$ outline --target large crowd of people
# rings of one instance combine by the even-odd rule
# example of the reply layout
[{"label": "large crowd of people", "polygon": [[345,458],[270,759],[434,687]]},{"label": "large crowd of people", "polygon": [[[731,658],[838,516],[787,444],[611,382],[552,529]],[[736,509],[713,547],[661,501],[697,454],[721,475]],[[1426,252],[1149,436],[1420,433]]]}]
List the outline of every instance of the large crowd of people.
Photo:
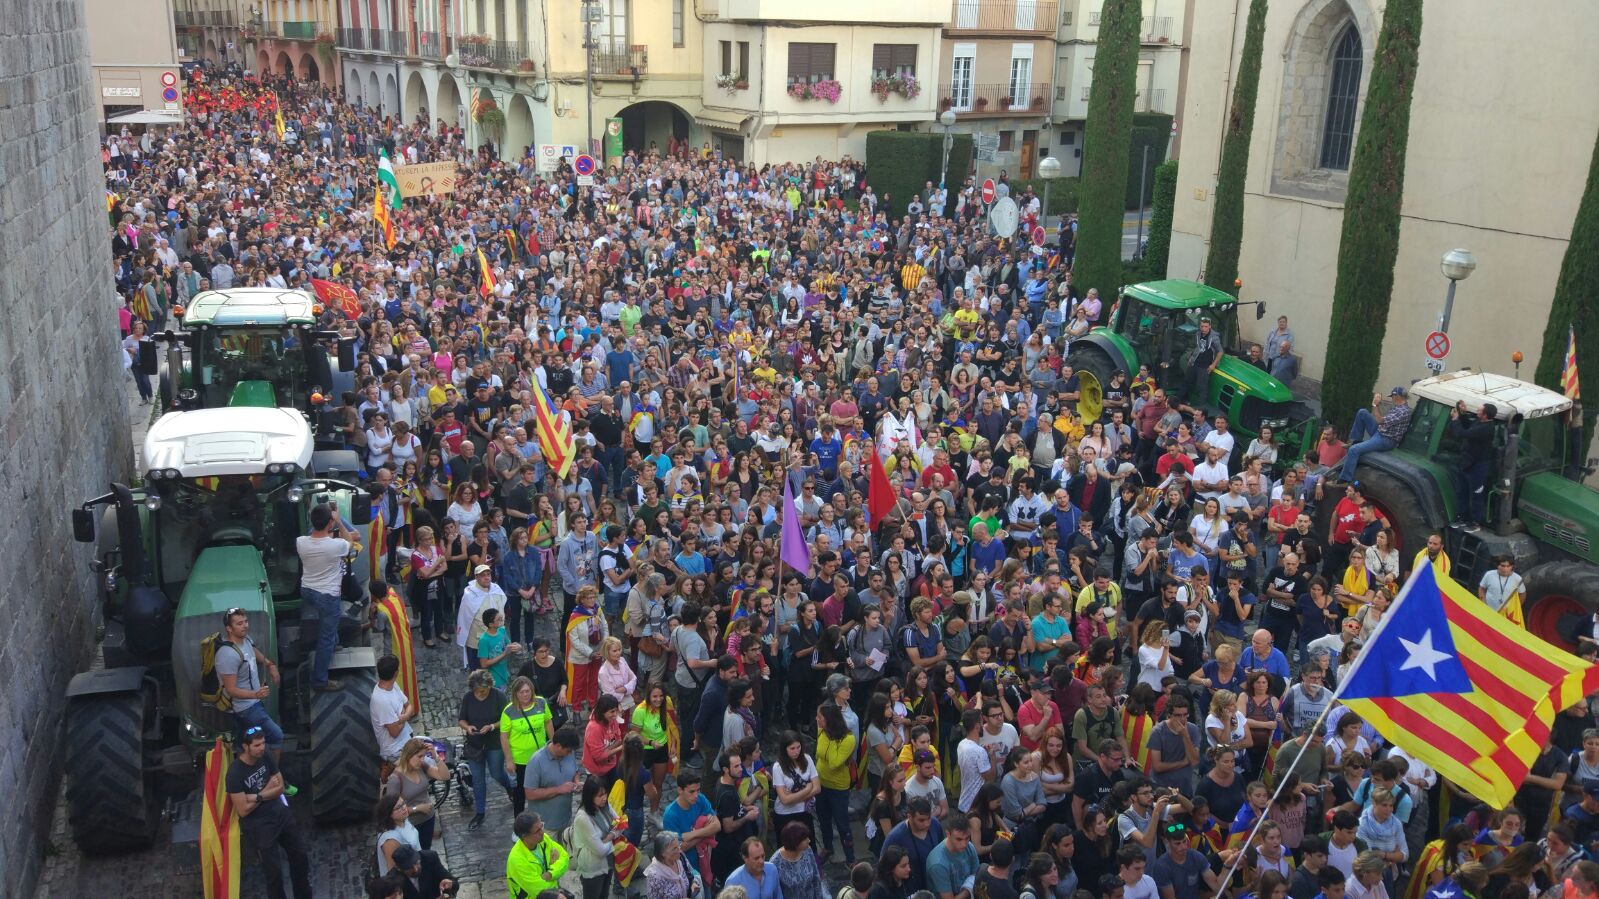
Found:
[{"label": "large crowd of people", "polygon": [[[459,722],[481,839],[510,842],[505,876],[513,899],[536,897],[574,871],[585,899],[607,899],[627,848],[640,854],[629,891],[660,899],[729,895],[757,899],[1078,899],[1197,899],[1202,896],[1521,899],[1591,895],[1599,884],[1599,730],[1586,703],[1565,711],[1512,809],[1487,809],[1329,698],[1413,565],[1449,566],[1440,541],[1401,546],[1352,475],[1359,454],[1389,447],[1409,421],[1403,387],[1359,418],[1353,447],[1329,429],[1302,459],[1178,398],[1194,385],[1118,371],[1098,417],[1083,420],[1068,346],[1109,312],[1110,300],[1072,284],[1072,229],[1041,251],[989,235],[970,178],[950,197],[931,183],[897,216],[859,160],[749,165],[679,141],[635,150],[582,190],[569,167],[541,174],[531,154],[469,147],[459,126],[379,116],[317,85],[204,69],[189,87],[187,122],[161,135],[111,135],[106,149],[117,282],[130,347],[203,289],[337,282],[357,291],[359,318],[328,307],[326,324],[359,341],[360,367],[338,413],[388,528],[388,571],[417,625],[418,652],[458,654],[462,668]],[[382,761],[374,897],[449,894],[454,882],[436,856],[429,778],[449,776],[385,657],[371,708]],[[456,161],[454,193],[404,201],[389,247],[372,221],[379,153],[396,162]],[[575,459],[563,476],[540,447],[539,392],[575,434]],[[276,809],[282,780],[253,732],[241,742],[260,776],[248,803]],[[780,542],[790,493],[810,561],[799,569]],[[1483,601],[1502,606],[1520,582],[1508,560]],[[894,508],[879,520],[870,506],[879,455]],[[1265,357],[1286,356],[1294,341],[1285,318],[1266,340]],[[489,781],[510,795],[512,820],[490,820]],[[312,540],[338,541],[339,522],[322,519]],[[1024,218],[1039,219],[1038,199],[1018,189]],[[1196,353],[1222,352],[1206,327]]]}]

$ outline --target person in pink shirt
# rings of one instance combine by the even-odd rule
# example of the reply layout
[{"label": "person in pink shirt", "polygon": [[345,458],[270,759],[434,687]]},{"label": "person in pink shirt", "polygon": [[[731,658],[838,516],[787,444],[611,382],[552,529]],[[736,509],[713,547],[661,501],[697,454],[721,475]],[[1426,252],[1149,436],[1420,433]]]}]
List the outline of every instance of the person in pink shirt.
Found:
[{"label": "person in pink shirt", "polygon": [[582,752],[582,766],[590,775],[602,778],[608,787],[622,751],[624,731],[620,718],[620,704],[614,695],[602,694],[598,700],[585,730]]},{"label": "person in pink shirt", "polygon": [[629,710],[633,704],[637,683],[637,677],[624,657],[622,644],[619,638],[608,636],[602,643],[601,657],[603,661],[599,667],[598,678],[599,689],[602,694],[616,697],[623,710]]}]

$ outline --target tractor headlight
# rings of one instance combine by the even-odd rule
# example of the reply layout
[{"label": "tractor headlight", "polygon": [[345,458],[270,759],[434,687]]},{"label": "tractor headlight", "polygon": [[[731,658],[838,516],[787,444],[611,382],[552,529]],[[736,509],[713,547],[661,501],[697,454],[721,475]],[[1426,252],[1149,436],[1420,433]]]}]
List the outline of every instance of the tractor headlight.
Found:
[{"label": "tractor headlight", "polygon": [[110,569],[105,572],[103,580],[104,582],[104,588],[107,593],[115,593],[118,585],[118,577],[115,569]]},{"label": "tractor headlight", "polygon": [[144,503],[147,509],[152,512],[158,511],[162,505],[162,501],[160,496],[152,493],[147,495],[144,499]]},{"label": "tractor headlight", "polygon": [[1289,418],[1277,418],[1273,419],[1262,419],[1261,424],[1262,427],[1270,427],[1277,431],[1285,428],[1289,425]]},{"label": "tractor headlight", "polygon": [[300,486],[296,485],[289,488],[286,494],[288,501],[296,504],[300,503],[303,498],[304,492]]}]

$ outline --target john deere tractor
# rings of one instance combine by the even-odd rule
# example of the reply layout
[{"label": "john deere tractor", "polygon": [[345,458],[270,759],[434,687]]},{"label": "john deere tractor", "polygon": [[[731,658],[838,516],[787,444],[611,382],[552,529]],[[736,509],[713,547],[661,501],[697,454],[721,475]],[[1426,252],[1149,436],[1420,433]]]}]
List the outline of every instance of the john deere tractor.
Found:
[{"label": "john deere tractor", "polygon": [[[142,486],[117,485],[72,513],[76,540],[97,544],[96,569],[104,580],[103,667],[74,676],[67,691],[67,800],[72,837],[87,852],[113,852],[150,845],[163,810],[176,815],[177,799],[197,787],[200,754],[220,736],[232,739],[234,717],[200,701],[201,640],[223,628],[223,611],[237,607],[248,613],[252,639],[282,670],[283,681],[264,702],[288,735],[283,761],[301,780],[318,821],[350,821],[370,811],[376,752],[367,709],[375,680],[373,650],[367,646],[359,608],[340,618],[340,645],[331,662],[342,688],[334,693],[309,691],[310,667],[319,620],[298,595],[300,571],[295,538],[309,532],[309,511],[316,504],[330,504],[358,531],[372,520],[370,498],[354,485],[317,476],[315,460],[339,453],[315,453],[307,418],[296,409],[227,407],[165,414],[148,431],[141,456],[146,467]],[[351,572],[363,585],[377,544],[349,560]]]},{"label": "john deere tractor", "polygon": [[[166,371],[160,373],[159,392],[163,410],[238,406],[271,408],[292,407],[314,416],[322,446],[342,445],[335,429],[321,427],[321,418],[331,399],[353,387],[354,342],[334,331],[318,330],[319,303],[306,291],[269,288],[237,288],[201,292],[181,312],[184,330],[155,336],[167,345]],[[329,354],[327,343],[337,342],[337,354]]]},{"label": "john deere tractor", "polygon": [[[1407,564],[1432,532],[1441,532],[1452,563],[1451,574],[1474,594],[1482,576],[1501,554],[1513,556],[1527,583],[1526,612],[1528,628],[1555,645],[1574,645],[1576,625],[1599,604],[1599,493],[1568,476],[1580,468],[1571,461],[1573,442],[1567,419],[1573,403],[1561,394],[1503,375],[1463,370],[1421,380],[1409,389],[1415,408],[1407,433],[1393,451],[1364,454],[1355,473],[1363,492],[1393,527],[1403,559]],[[1495,406],[1495,455],[1488,480],[1488,527],[1458,523],[1466,511],[1459,506],[1461,444],[1448,428],[1450,412],[1460,402],[1472,417],[1489,402]]]},{"label": "john deere tractor", "polygon": [[[1295,401],[1287,386],[1234,353],[1240,349],[1237,321],[1238,300],[1228,294],[1193,281],[1172,279],[1128,285],[1111,311],[1107,326],[1093,328],[1086,337],[1073,341],[1067,361],[1079,379],[1084,399],[1099,396],[1117,368],[1134,377],[1143,363],[1162,387],[1174,390],[1181,385],[1195,350],[1195,336],[1203,319],[1209,319],[1226,352],[1205,384],[1202,398],[1187,397],[1188,402],[1228,416],[1230,428],[1243,438],[1240,448],[1259,435],[1262,427],[1272,427],[1284,459],[1300,457],[1316,438],[1317,417],[1306,404]],[[1254,303],[1257,320],[1265,315],[1264,303]]]}]

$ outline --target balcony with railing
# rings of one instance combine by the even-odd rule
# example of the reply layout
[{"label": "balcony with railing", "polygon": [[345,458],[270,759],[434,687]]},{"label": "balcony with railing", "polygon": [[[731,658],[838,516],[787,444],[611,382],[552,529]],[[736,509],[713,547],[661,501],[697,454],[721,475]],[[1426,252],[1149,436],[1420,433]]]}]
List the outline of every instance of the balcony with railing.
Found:
[{"label": "balcony with railing", "polygon": [[316,35],[317,22],[313,21],[267,21],[266,26],[266,33],[272,37],[293,40],[313,40]]},{"label": "balcony with railing", "polygon": [[357,28],[338,28],[336,32],[337,46],[344,49],[362,50],[367,48],[367,30]]},{"label": "balcony with railing", "polygon": [[598,77],[636,78],[648,75],[648,45],[601,45],[593,51],[593,62],[594,74]]},{"label": "balcony with railing", "polygon": [[443,41],[440,33],[433,31],[419,31],[418,36],[418,55],[424,58],[435,59],[442,58]]},{"label": "balcony with railing", "polygon": [[182,10],[174,10],[174,28],[180,30],[204,27],[205,13]]},{"label": "balcony with railing", "polygon": [[988,84],[940,84],[939,110],[952,109],[961,117],[1002,116],[1044,116],[1049,110],[1049,84],[1037,83],[1012,85],[1008,83]]},{"label": "balcony with railing", "polygon": [[944,32],[952,36],[973,33],[994,33],[1047,35],[1055,33],[1058,13],[1057,0],[953,0],[953,14]]},{"label": "balcony with railing", "polygon": [[1152,16],[1146,16],[1141,18],[1141,41],[1147,44],[1170,43],[1173,39],[1173,17],[1165,16],[1158,17]]}]

